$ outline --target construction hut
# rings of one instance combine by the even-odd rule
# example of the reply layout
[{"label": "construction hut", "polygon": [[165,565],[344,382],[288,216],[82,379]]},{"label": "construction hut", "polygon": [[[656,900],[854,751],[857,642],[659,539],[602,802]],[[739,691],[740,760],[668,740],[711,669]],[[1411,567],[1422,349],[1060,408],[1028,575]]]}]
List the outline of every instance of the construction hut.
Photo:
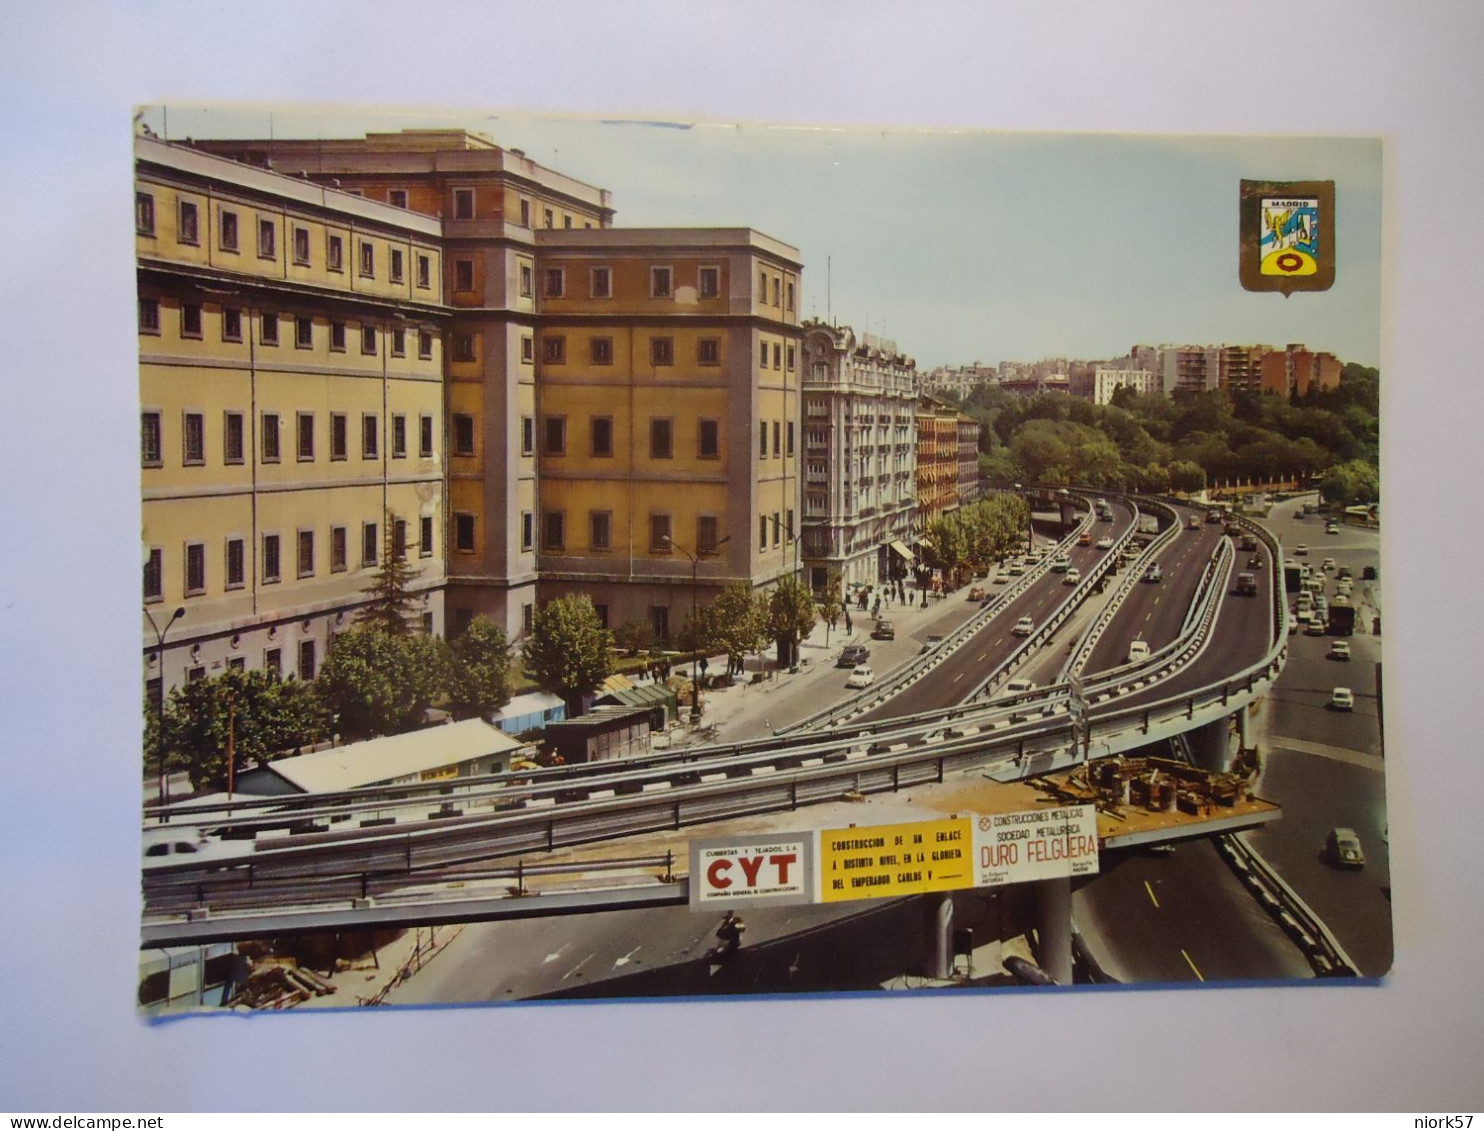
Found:
[{"label": "construction hut", "polygon": [[564,701],[558,696],[549,692],[537,691],[512,697],[506,705],[492,715],[490,721],[507,734],[516,735],[535,729],[542,728],[552,722],[560,721],[566,718],[566,707]]},{"label": "construction hut", "polygon": [[636,684],[625,676],[616,674],[607,678],[599,687],[594,699],[594,706],[617,706],[643,708],[649,712],[649,726],[652,731],[663,730],[678,717],[678,700],[676,691],[663,682]]},{"label": "construction hut", "polygon": [[549,724],[546,729],[546,742],[567,764],[613,760],[647,754],[650,749],[650,708],[608,705],[576,718]]}]

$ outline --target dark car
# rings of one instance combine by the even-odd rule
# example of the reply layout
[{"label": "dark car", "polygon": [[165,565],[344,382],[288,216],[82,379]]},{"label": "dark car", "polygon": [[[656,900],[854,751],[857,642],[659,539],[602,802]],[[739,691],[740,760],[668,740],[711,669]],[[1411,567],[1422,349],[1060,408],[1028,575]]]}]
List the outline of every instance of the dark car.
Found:
[{"label": "dark car", "polygon": [[872,633],[873,638],[879,640],[894,640],[895,636],[895,632],[893,624],[889,620],[883,619],[878,621]]},{"label": "dark car", "polygon": [[837,663],[838,667],[853,667],[868,662],[870,655],[870,651],[866,646],[859,644],[849,644],[844,647]]}]

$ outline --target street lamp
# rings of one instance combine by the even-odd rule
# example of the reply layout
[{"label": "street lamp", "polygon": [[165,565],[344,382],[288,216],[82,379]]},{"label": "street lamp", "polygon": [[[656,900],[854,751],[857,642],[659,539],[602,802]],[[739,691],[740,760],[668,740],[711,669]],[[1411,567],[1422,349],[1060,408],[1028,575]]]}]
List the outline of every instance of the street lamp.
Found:
[{"label": "street lamp", "polygon": [[164,646],[165,636],[176,621],[185,616],[185,607],[177,607],[169,621],[161,629],[156,624],[150,611],[146,606],[145,615],[157,637],[157,653],[160,669],[154,699],[157,729],[156,740],[156,750],[159,778],[159,800],[162,805],[169,803],[168,780],[165,764],[163,726],[164,690]]},{"label": "street lamp", "polygon": [[[697,668],[699,637],[699,626],[697,588],[698,555],[692,553],[667,534],[664,541],[672,548],[684,554],[692,563],[692,616],[693,630],[697,635],[697,639],[692,640],[693,649],[692,670],[692,688],[693,700],[691,710],[691,718],[693,722],[699,721],[702,714],[700,687]],[[729,541],[730,535],[721,538],[711,548],[713,552]]]}]

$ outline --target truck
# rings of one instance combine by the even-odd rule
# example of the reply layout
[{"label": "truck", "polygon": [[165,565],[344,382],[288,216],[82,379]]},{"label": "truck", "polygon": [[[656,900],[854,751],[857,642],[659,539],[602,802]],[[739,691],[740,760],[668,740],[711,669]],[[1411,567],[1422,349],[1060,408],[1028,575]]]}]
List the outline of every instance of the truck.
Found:
[{"label": "truck", "polygon": [[1355,607],[1347,602],[1338,598],[1328,607],[1328,634],[1338,636],[1353,636],[1356,612]]},{"label": "truck", "polygon": [[1302,591],[1303,574],[1301,565],[1290,562],[1284,562],[1284,582],[1286,592],[1290,595],[1294,595]]}]

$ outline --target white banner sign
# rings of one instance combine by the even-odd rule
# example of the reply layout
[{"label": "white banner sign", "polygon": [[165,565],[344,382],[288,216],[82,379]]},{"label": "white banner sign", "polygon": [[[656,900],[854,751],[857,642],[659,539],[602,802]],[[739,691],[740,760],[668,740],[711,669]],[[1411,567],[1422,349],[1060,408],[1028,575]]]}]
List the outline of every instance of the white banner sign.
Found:
[{"label": "white banner sign", "polygon": [[991,886],[1096,873],[1099,869],[1096,811],[1092,804],[980,816],[976,819],[974,840],[977,886]]},{"label": "white banner sign", "polygon": [[712,839],[691,842],[691,906],[758,902],[807,903],[813,899],[812,850],[815,833],[784,833],[765,839],[759,837]]}]

